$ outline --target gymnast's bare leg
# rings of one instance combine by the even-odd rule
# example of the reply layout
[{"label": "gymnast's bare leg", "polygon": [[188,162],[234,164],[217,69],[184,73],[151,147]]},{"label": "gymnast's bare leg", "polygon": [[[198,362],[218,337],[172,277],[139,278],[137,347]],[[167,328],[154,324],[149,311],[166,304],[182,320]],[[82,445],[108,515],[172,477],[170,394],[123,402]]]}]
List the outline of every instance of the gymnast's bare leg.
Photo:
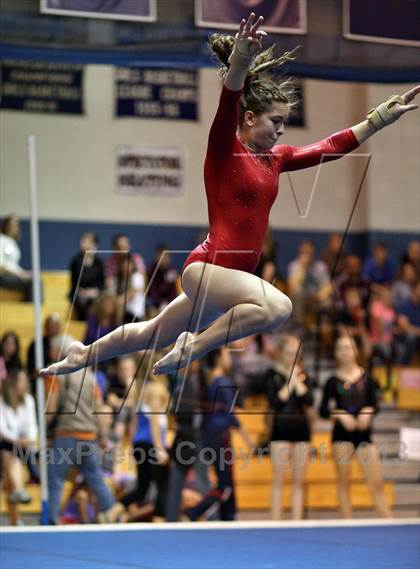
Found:
[{"label": "gymnast's bare leg", "polygon": [[124,325],[88,346],[76,341],[70,349],[65,359],[41,371],[42,375],[68,373],[104,360],[141,350],[161,349],[171,344],[184,332],[197,332],[207,327],[205,331],[195,336],[191,334],[183,334],[182,339],[169,354],[157,363],[154,369],[155,373],[168,373],[185,366],[188,361],[199,358],[214,349],[229,342],[252,334],[271,330],[280,325],[290,316],[292,307],[290,300],[273,286],[259,278],[246,272],[200,262],[196,262],[187,266],[183,274],[183,284],[184,292],[173,301],[157,316],[149,321]]}]

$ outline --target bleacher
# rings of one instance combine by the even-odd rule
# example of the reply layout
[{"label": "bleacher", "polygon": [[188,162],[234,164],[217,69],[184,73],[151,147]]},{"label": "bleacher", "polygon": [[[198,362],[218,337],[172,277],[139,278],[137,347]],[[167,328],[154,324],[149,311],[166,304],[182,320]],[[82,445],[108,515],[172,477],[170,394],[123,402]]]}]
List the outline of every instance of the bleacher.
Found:
[{"label": "bleacher", "polygon": [[[392,385],[387,387],[397,396],[395,403],[386,392],[384,409],[375,420],[376,441],[386,441],[386,452],[389,459],[383,466],[386,494],[391,507],[396,508],[402,507],[415,509],[414,516],[419,514],[419,503],[416,497],[420,472],[420,464],[398,459],[399,425],[412,421],[413,411],[420,411],[420,392],[413,386],[404,387],[399,384],[400,369],[396,368],[393,372]],[[267,516],[270,508],[272,475],[270,457],[259,455],[248,456],[237,433],[233,433],[232,440],[237,459],[234,465],[238,506],[241,512],[257,511]],[[338,505],[336,490],[336,474],[332,457],[330,435],[326,430],[326,422],[317,421],[312,441],[313,451],[305,479],[305,511],[337,510]],[[83,339],[86,324],[69,319],[69,304],[67,296],[69,288],[69,276],[67,272],[44,272],[42,276],[44,295],[42,318],[56,311],[63,319],[63,333],[67,333],[78,339]],[[0,291],[1,306],[0,311],[0,334],[13,329],[21,338],[21,353],[25,361],[27,349],[34,337],[34,312],[32,304],[23,302],[7,291]],[[240,414],[241,421],[255,442],[260,441],[266,433],[265,410],[263,401],[259,398],[249,402],[245,413]],[[373,505],[369,491],[363,480],[360,468],[355,462],[352,467],[351,494],[353,508],[363,510],[372,509]],[[31,504],[19,507],[21,512],[36,514],[40,512],[40,486],[29,486],[28,490],[33,500]],[[291,474],[287,472],[284,496],[285,509],[290,507]],[[134,474],[134,467],[129,465],[130,444],[127,440],[124,450],[126,459],[119,469],[131,469]],[[386,381],[384,371],[377,370],[378,378],[382,383]],[[7,505],[3,494],[0,511],[5,512]]]}]

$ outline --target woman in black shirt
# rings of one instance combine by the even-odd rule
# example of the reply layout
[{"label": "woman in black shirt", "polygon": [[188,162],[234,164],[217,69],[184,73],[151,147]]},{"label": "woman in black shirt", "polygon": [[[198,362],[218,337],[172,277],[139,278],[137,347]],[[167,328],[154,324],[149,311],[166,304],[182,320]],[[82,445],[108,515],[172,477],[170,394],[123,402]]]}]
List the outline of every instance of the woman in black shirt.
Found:
[{"label": "woman in black shirt", "polygon": [[313,397],[310,383],[297,358],[300,347],[300,339],[294,336],[284,336],[281,340],[277,360],[272,368],[267,373],[266,380],[267,394],[271,409],[274,414],[270,448],[273,472],[272,481],[272,519],[281,519],[283,504],[283,487],[286,468],[289,462],[292,469],[292,519],[301,519],[303,514],[303,485],[310,449],[310,425],[307,413],[313,404]]},{"label": "woman in black shirt", "polygon": [[[336,340],[335,353],[336,366],[334,374],[328,379],[325,385],[320,410],[320,416],[326,419],[331,417],[334,423],[332,434],[333,452],[338,478],[338,495],[341,512],[344,518],[351,518],[350,482],[351,478],[351,464],[353,456],[357,458],[372,495],[377,513],[382,517],[390,517],[390,512],[384,492],[379,453],[377,448],[372,442],[371,437],[373,416],[378,410],[378,393],[379,387],[374,380],[367,376],[362,368],[358,365],[354,342],[349,336],[343,335]],[[333,409],[329,409],[331,400],[333,404]]]}]

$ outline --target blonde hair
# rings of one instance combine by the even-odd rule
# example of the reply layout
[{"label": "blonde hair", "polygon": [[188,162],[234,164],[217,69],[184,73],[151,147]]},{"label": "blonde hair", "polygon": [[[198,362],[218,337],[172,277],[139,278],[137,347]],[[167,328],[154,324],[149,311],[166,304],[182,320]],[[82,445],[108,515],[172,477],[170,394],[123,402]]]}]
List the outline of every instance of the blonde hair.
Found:
[{"label": "blonde hair", "polygon": [[[249,110],[258,115],[268,111],[273,104],[277,102],[286,103],[290,108],[297,104],[296,88],[290,78],[285,79],[279,68],[289,61],[294,60],[297,48],[289,52],[284,52],[279,58],[274,55],[275,44],[272,46],[256,55],[251,63],[245,80],[243,94],[240,100],[239,117],[239,125],[243,124],[245,112]],[[209,37],[209,46],[216,56],[220,64],[219,69],[219,74],[224,80],[230,67],[229,60],[236,39],[231,35],[215,33]],[[268,74],[269,70],[277,70],[277,74]]]}]

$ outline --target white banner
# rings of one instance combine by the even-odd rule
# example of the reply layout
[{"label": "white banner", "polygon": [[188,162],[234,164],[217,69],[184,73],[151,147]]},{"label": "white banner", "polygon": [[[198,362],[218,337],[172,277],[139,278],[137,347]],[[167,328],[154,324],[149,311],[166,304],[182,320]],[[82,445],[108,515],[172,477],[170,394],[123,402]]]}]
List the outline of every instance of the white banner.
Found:
[{"label": "white banner", "polygon": [[133,146],[118,146],[116,150],[117,172],[117,193],[132,196],[142,195],[164,197],[176,197],[184,193],[184,173],[185,163],[184,152],[178,148],[149,148]]}]

